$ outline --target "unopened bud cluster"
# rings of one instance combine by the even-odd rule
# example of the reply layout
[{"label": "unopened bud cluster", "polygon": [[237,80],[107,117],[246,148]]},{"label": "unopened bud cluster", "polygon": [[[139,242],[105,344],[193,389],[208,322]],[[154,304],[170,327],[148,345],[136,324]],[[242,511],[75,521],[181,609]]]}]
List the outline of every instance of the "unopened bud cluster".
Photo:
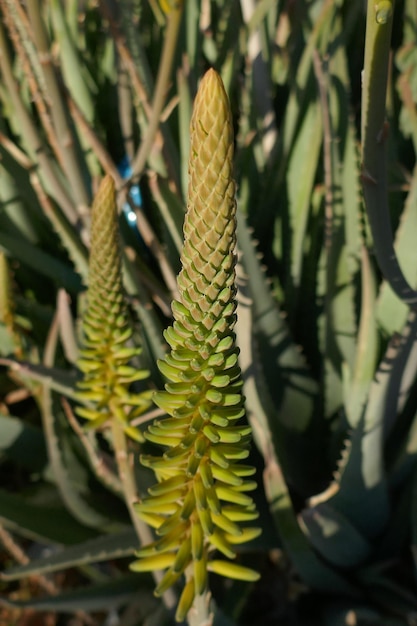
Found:
[{"label": "unopened bud cluster", "polygon": [[151,391],[134,394],[129,391],[130,385],[134,382],[148,377],[148,371],[134,368],[129,362],[140,353],[141,349],[128,345],[132,332],[128,319],[122,280],[121,257],[114,182],[110,176],[106,176],[100,186],[92,208],[91,247],[89,266],[89,281],[87,295],[87,306],[83,319],[83,344],[77,365],[84,375],[83,379],[79,381],[77,397],[85,405],[77,407],[77,414],[88,420],[91,428],[100,428],[112,419],[120,420],[126,433],[135,440],[144,441],[140,430],[130,424],[131,420],[145,411],[151,404]]},{"label": "unopened bud cluster", "polygon": [[[157,541],[137,551],[138,560],[131,566],[136,571],[167,569],[156,590],[158,596],[185,574],[186,582],[177,610],[177,621],[184,619],[196,596],[206,591],[208,571],[243,580],[257,580],[258,573],[228,560],[236,557],[235,545],[244,543],[259,535],[260,529],[246,525],[258,517],[254,502],[248,493],[257,487],[252,479],[255,469],[241,462],[248,457],[252,429],[241,420],[244,416],[241,375],[233,328],[236,320],[235,279],[236,208],[235,187],[232,176],[233,135],[229,105],[220,77],[211,69],[202,80],[195,102],[191,126],[188,205],[184,228],[185,240],[181,259],[182,267],[178,280],[180,299],[172,304],[175,322],[164,334],[172,350],[158,366],[166,379],[165,391],[156,393],[154,402],[170,416],[153,423],[145,434],[146,439],[166,448],[162,456],[142,456],[141,461],[155,472],[158,483],[149,489],[149,495],[135,507],[139,516],[156,529]],[[221,557],[212,558],[215,550]]]}]

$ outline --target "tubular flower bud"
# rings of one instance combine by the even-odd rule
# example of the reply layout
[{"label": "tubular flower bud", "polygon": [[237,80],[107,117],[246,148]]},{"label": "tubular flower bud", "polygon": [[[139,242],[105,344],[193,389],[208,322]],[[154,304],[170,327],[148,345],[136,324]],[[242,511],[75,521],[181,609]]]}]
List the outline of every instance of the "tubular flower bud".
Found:
[{"label": "tubular flower bud", "polygon": [[126,305],[122,282],[122,273],[115,190],[113,179],[109,176],[104,176],[92,207],[91,246],[89,265],[89,281],[87,295],[87,307],[83,317],[83,343],[77,365],[84,375],[78,384],[77,399],[85,405],[76,408],[78,415],[88,420],[90,428],[97,428],[105,424],[112,418],[121,422],[127,435],[138,441],[143,441],[143,436],[138,429],[130,425],[131,420],[147,410],[151,403],[151,392],[129,393],[130,384],[148,377],[148,372],[131,366],[128,362],[140,353],[140,349],[128,346],[127,342],[131,339],[132,331],[129,325]]},{"label": "tubular flower bud", "polygon": [[[234,182],[232,177],[233,159],[233,134],[228,100],[220,76],[210,69],[201,82],[195,102],[191,124],[188,203],[184,227],[184,244],[181,258],[182,268],[178,278],[180,299],[172,304],[174,323],[164,334],[172,350],[158,366],[166,379],[165,391],[155,393],[154,400],[169,416],[150,427],[144,437],[165,447],[162,457],[142,456],[142,463],[154,470],[158,483],[148,490],[149,496],[135,507],[139,516],[154,514],[164,519],[155,532],[159,537],[151,547],[151,552],[140,550],[136,555],[152,564],[152,555],[175,554],[175,560],[167,569],[164,582],[175,582],[185,571],[187,580],[177,611],[177,620],[183,620],[196,595],[206,592],[208,570],[247,581],[259,578],[253,570],[221,560],[210,561],[212,553],[217,550],[228,559],[236,557],[234,545],[256,537],[259,531],[252,528],[247,530],[238,524],[257,517],[253,500],[247,493],[256,486],[246,478],[255,472],[252,468],[239,462],[249,455],[250,427],[240,421],[244,414],[241,374],[233,329],[236,321],[235,278],[236,211]],[[160,501],[169,493],[165,515]],[[165,543],[167,535],[174,540]]]}]

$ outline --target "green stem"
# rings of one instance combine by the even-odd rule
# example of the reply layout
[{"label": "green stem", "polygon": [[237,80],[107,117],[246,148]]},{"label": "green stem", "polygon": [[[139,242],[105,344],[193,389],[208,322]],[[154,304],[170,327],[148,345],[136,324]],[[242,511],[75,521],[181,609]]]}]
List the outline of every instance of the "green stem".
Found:
[{"label": "green stem", "polygon": [[407,304],[413,307],[417,306],[417,293],[408,283],[401,269],[394,249],[392,227],[390,221],[387,186],[386,141],[388,128],[385,116],[385,107],[390,51],[390,46],[394,6],[394,0],[383,0],[379,2],[368,0],[368,7],[366,25],[365,55],[363,77],[362,108],[362,130],[363,168],[362,175],[365,203],[373,237],[376,257],[381,271],[395,293]]},{"label": "green stem", "polygon": [[[121,61],[121,65],[129,77],[133,92],[133,105],[136,111],[137,121],[141,130],[141,136],[146,137],[148,121],[152,118],[153,111],[149,96],[152,91],[152,73],[144,50],[140,40],[136,35],[136,29],[132,21],[132,14],[121,2],[120,11],[120,20],[115,18],[110,0],[103,0],[100,4],[103,14],[109,23],[109,27]],[[163,153],[149,155],[150,166],[164,176],[169,176],[178,187],[178,153],[168,129],[165,125],[160,130],[156,129],[154,139],[163,145]],[[130,144],[126,152],[133,161],[135,155],[130,149]],[[124,131],[124,137],[131,137],[132,133]],[[126,116],[121,115],[122,124]],[[130,107],[128,114],[130,117]]]},{"label": "green stem", "polygon": [[59,237],[62,244],[65,248],[77,271],[86,283],[88,274],[88,262],[86,249],[73,226],[68,220],[63,212],[52,202],[42,186],[40,177],[35,170],[30,173],[30,180],[32,187],[36,194],[44,214],[50,222],[55,232]]},{"label": "green stem", "polygon": [[[43,431],[45,435],[49,461],[51,466],[55,482],[63,502],[70,513],[80,522],[88,527],[112,530],[111,523],[109,519],[99,513],[81,496],[79,491],[75,488],[65,464],[64,455],[62,451],[62,444],[56,427],[57,417],[52,397],[52,388],[47,380],[33,391],[41,412]],[[43,358],[43,365],[49,368],[53,368],[58,343],[59,333],[58,318],[55,314],[45,346]]]},{"label": "green stem", "polygon": [[91,198],[87,186],[80,164],[76,148],[74,135],[69,123],[67,107],[58,84],[57,78],[51,60],[50,47],[38,0],[29,0],[27,4],[28,15],[33,31],[33,36],[39,56],[43,61],[43,72],[45,80],[45,84],[50,101],[50,110],[57,138],[62,151],[63,165],[74,195],[75,200],[81,213],[88,207]]},{"label": "green stem", "polygon": [[110,491],[119,497],[123,497],[123,491],[119,477],[106,465],[104,458],[101,453],[97,448],[95,441],[95,434],[82,428],[74,414],[68,401],[62,396],[61,402],[65,415],[71,427],[79,439],[86,453],[89,464],[98,480]]},{"label": "green stem", "polygon": [[[153,542],[153,537],[149,527],[139,519],[134,508],[134,502],[138,500],[136,483],[134,477],[132,467],[129,458],[130,457],[127,444],[127,440],[122,426],[115,418],[111,420],[112,427],[113,443],[120,481],[124,492],[125,502],[129,512],[132,523],[141,545],[145,545]],[[169,588],[163,595],[163,600],[167,608],[172,608],[176,603],[176,598],[174,592]],[[153,577],[158,585],[162,577],[162,572],[158,571],[153,571]]]},{"label": "green stem", "polygon": [[270,162],[275,147],[277,143],[278,135],[275,113],[271,96],[272,91],[272,87],[269,73],[269,69],[262,53],[262,26],[250,30],[249,26],[257,7],[255,0],[241,0],[241,8],[244,21],[249,32],[247,44],[248,48],[247,52],[252,70],[252,74],[251,78],[256,110],[261,123],[261,131],[263,154],[265,165]]},{"label": "green stem", "polygon": [[24,141],[24,144],[31,157],[39,166],[40,175],[47,189],[54,198],[72,225],[77,222],[77,217],[72,202],[68,199],[67,192],[59,180],[52,162],[46,153],[46,149],[34,124],[22,100],[17,83],[13,74],[12,63],[9,52],[9,48],[4,29],[0,19],[0,70],[7,94],[9,95],[21,132],[21,136]]},{"label": "green stem", "polygon": [[159,125],[161,113],[165,102],[166,94],[171,73],[172,64],[177,42],[182,13],[182,2],[180,8],[173,9],[169,14],[167,27],[157,79],[152,106],[152,112],[145,135],[132,165],[133,177],[140,176],[145,166],[147,160]]},{"label": "green stem", "polygon": [[210,610],[210,594],[211,593],[207,592],[203,594],[196,596],[194,600],[193,606],[188,614],[187,619],[189,626],[212,626],[214,617],[214,614]]},{"label": "green stem", "polygon": [[59,46],[60,59],[62,64],[62,72],[68,86],[74,99],[86,118],[90,124],[94,122],[95,111],[93,98],[89,90],[82,71],[82,63],[77,49],[71,36],[70,29],[64,10],[64,4],[59,0],[53,0],[49,3],[50,15],[52,21],[53,31]]}]

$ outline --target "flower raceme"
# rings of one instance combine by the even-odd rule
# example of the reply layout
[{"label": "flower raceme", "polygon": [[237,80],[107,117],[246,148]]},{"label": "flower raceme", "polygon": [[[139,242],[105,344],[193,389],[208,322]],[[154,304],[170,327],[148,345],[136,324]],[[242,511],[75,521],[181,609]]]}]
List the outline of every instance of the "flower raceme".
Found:
[{"label": "flower raceme", "polygon": [[155,592],[159,596],[185,573],[186,583],[178,604],[176,619],[182,622],[196,597],[207,590],[207,571],[238,579],[252,581],[259,577],[255,571],[224,559],[211,559],[214,549],[231,560],[236,557],[235,545],[247,542],[260,534],[260,529],[245,525],[258,517],[254,502],[247,492],[257,488],[252,479],[255,469],[240,462],[248,457],[251,428],[240,420],[245,414],[241,375],[233,330],[236,319],[235,257],[236,223],[235,185],[232,177],[233,157],[233,134],[229,104],[220,78],[214,70],[209,70],[202,80],[195,100],[191,126],[188,203],[184,227],[184,244],[181,258],[182,268],[178,278],[179,300],[172,303],[174,322],[164,334],[172,350],[158,365],[166,380],[165,391],[155,393],[154,400],[169,416],[153,423],[145,434],[146,439],[167,448],[161,457],[142,455],[141,462],[153,470],[159,482],[148,490],[149,496],[136,505],[137,514],[156,530],[157,540],[136,552],[139,559],[130,566],[136,571],[167,569]]},{"label": "flower raceme", "polygon": [[137,441],[144,441],[140,430],[130,424],[131,420],[145,411],[150,405],[152,392],[132,393],[128,390],[131,384],[148,377],[148,371],[134,368],[129,362],[141,352],[140,348],[128,346],[132,335],[122,283],[121,253],[120,248],[114,180],[109,176],[104,176],[92,207],[91,246],[89,265],[89,281],[87,295],[87,306],[83,319],[83,344],[77,365],[84,375],[78,384],[77,398],[88,405],[76,407],[77,414],[88,420],[90,428],[99,428],[113,418],[120,421],[126,434]]}]

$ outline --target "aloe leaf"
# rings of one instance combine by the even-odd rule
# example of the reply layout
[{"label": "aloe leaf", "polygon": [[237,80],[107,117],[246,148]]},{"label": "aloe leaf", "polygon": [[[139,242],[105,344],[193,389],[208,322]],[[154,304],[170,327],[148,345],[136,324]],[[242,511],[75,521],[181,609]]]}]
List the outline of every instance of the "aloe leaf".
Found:
[{"label": "aloe leaf", "polygon": [[314,49],[318,48],[320,39],[323,31],[332,19],[335,8],[331,3],[321,5],[318,17],[317,14],[313,23],[313,27],[309,35],[307,44],[304,49],[296,72],[293,74],[296,78],[288,103],[283,133],[283,151],[285,156],[280,168],[284,172],[287,168],[287,162],[286,158],[295,144],[295,139],[301,124],[299,120],[303,117],[305,110],[305,104],[311,93],[311,89],[308,88],[311,83],[313,76],[312,58]]},{"label": "aloe leaf", "polygon": [[[395,457],[389,469],[389,474],[390,482],[394,487],[399,483],[401,483],[405,476],[408,476],[413,470],[417,456],[417,415],[413,407],[413,416],[405,437],[401,439],[401,443],[395,440],[397,444],[395,449],[394,447]],[[407,411],[405,416],[407,416]]]},{"label": "aloe leaf", "polygon": [[404,15],[405,17],[403,27],[403,44],[413,44],[415,41],[415,32],[414,25],[417,19],[417,8],[413,0],[405,0],[404,7],[405,8]]},{"label": "aloe leaf", "polygon": [[[395,63],[401,73],[397,82],[397,89],[402,102],[402,105],[399,118],[399,126],[405,137],[410,137],[413,143],[414,151],[417,152],[417,114],[414,103],[416,90],[417,62],[417,57],[413,40],[407,43],[407,17],[405,12],[404,19],[404,36],[403,45],[397,53],[395,57]],[[410,15],[410,20],[413,24],[415,21]]]},{"label": "aloe leaf", "polygon": [[[86,466],[82,461],[82,449],[78,439],[74,438],[68,427],[61,403],[59,403],[47,383],[43,383],[36,391],[35,396],[41,413],[43,428],[47,444],[48,456],[53,473],[53,478],[59,490],[63,501],[69,510],[76,519],[87,526],[109,531],[120,529],[120,522],[109,514],[108,505],[104,511],[99,502],[98,485],[94,486],[90,485],[91,476]],[[57,316],[52,324],[44,352],[44,364],[49,365],[54,363],[59,331]],[[113,505],[111,513],[115,513]]]},{"label": "aloe leaf", "polygon": [[142,591],[146,579],[133,574],[118,577],[104,583],[92,584],[85,588],[67,592],[41,599],[33,599],[26,601],[13,600],[9,598],[1,597],[1,603],[5,606],[16,608],[31,608],[39,611],[70,612],[84,611],[91,612],[109,610],[124,605],[137,598],[145,612],[150,611],[155,608],[155,602],[150,591]]},{"label": "aloe leaf", "polygon": [[46,465],[47,459],[45,443],[42,431],[36,427],[26,423],[18,417],[0,414],[0,460],[6,459],[13,462],[17,465],[28,469],[34,472],[41,472]]},{"label": "aloe leaf", "polygon": [[266,492],[276,524],[284,545],[290,555],[296,569],[303,581],[313,588],[325,592],[331,591],[337,593],[342,593],[353,597],[358,594],[354,587],[339,573],[332,569],[319,559],[308,539],[301,529],[294,511],[292,503],[280,469],[275,462],[271,461],[267,466],[264,475],[265,486]]},{"label": "aloe leaf", "polygon": [[380,365],[375,379],[371,384],[367,403],[359,422],[352,433],[348,450],[342,461],[336,480],[337,492],[328,501],[349,519],[366,537],[372,537],[381,532],[387,522],[389,514],[389,504],[383,456],[384,432],[397,410],[397,398],[404,366],[404,358],[402,352],[403,344],[407,342],[406,336],[401,343],[396,338],[390,343],[385,357]]},{"label": "aloe leaf", "polygon": [[[38,241],[38,237],[32,216],[23,202],[21,191],[22,179],[27,177],[22,175],[22,169],[15,165],[12,165],[12,161],[5,151],[1,149],[2,160],[2,164],[0,168],[2,183],[0,190],[0,202],[2,207],[2,211],[10,220],[15,227],[17,232],[35,246]],[[17,184],[17,179],[19,182],[20,190]],[[2,214],[2,223],[4,218]]]},{"label": "aloe leaf", "polygon": [[[153,85],[152,73],[148,63],[148,60],[144,50],[141,38],[137,36],[137,32],[135,28],[135,23],[141,16],[142,7],[139,1],[133,5],[120,5],[120,24],[132,59],[128,60],[133,62],[141,83],[145,91],[143,95],[147,95],[152,91]],[[117,33],[115,38],[117,43],[121,33]],[[140,105],[144,106],[143,101]]]},{"label": "aloe leaf", "polygon": [[136,534],[132,528],[128,530],[99,537],[67,547],[49,556],[34,560],[27,564],[13,567],[6,570],[1,573],[1,578],[8,581],[15,580],[28,576],[48,573],[72,567],[80,566],[92,563],[117,559],[132,555],[138,548],[138,542]]},{"label": "aloe leaf", "polygon": [[[152,107],[148,121],[148,124],[140,146],[132,162],[132,171],[135,176],[142,174],[145,165],[151,153],[151,149],[159,126],[161,114],[165,103],[166,92],[169,82],[175,51],[177,47],[183,9],[183,3],[179,2],[169,13],[167,19],[167,23],[164,35],[158,70],[152,102]],[[178,180],[177,166],[177,162],[174,161],[170,163],[174,180]]]},{"label": "aloe leaf", "polygon": [[81,541],[85,541],[94,537],[97,534],[78,522],[62,507],[56,504],[59,500],[55,490],[53,494],[55,498],[54,505],[48,502],[44,504],[41,499],[37,500],[25,494],[13,494],[0,489],[0,518],[6,527],[23,536],[40,541],[71,545]]},{"label": "aloe leaf", "polygon": [[152,357],[148,361],[152,363],[163,357],[165,353],[165,345],[162,336],[162,324],[157,314],[152,305],[149,294],[142,283],[140,274],[132,259],[125,256],[123,265],[124,275],[124,286],[129,297],[131,299],[132,307],[140,320],[145,340]]},{"label": "aloe leaf", "polygon": [[[384,429],[384,435],[388,443],[393,427],[398,420],[398,415],[400,414],[409,395],[417,372],[417,312],[411,311],[408,316],[407,324],[405,326],[401,335],[394,335],[391,344],[394,344],[392,352],[393,358],[386,394],[383,417]],[[387,351],[386,359],[389,357],[389,351]]]},{"label": "aloe leaf", "polygon": [[11,122],[16,132],[20,137],[25,150],[28,152],[34,163],[40,165],[40,176],[45,185],[46,190],[52,195],[61,207],[70,222],[75,224],[77,219],[76,212],[69,197],[68,190],[64,186],[60,178],[57,165],[49,156],[44,143],[33,121],[27,106],[23,99],[21,90],[13,72],[12,62],[8,44],[3,26],[1,26],[0,31],[1,46],[4,53],[0,60],[3,81],[11,104],[9,113],[11,118]]},{"label": "aloe leaf", "polygon": [[[342,365],[352,371],[356,346],[355,298],[351,254],[352,250],[348,250],[346,218],[347,211],[353,212],[359,224],[358,203],[347,207],[338,191],[343,185],[342,173],[343,169],[344,147],[347,140],[348,127],[346,123],[346,103],[348,86],[346,76],[345,59],[336,46],[336,50],[326,64],[327,69],[316,51],[314,55],[314,64],[319,90],[323,123],[323,155],[325,189],[324,242],[319,278],[319,285],[318,295],[324,299],[323,313],[319,322],[324,360],[325,416],[332,417],[343,404]],[[341,33],[341,20],[336,18],[331,34],[336,39]],[[336,45],[332,39],[327,44],[329,50]]]},{"label": "aloe leaf", "polygon": [[[276,455],[273,431],[274,424],[270,424],[264,409],[264,395],[260,399],[259,389],[254,380],[253,367],[253,361],[250,350],[243,349],[241,353],[241,364],[244,380],[244,389],[247,396],[246,403],[249,420],[252,426],[254,438],[265,462],[264,479],[265,492],[276,528],[283,544],[303,581],[315,588],[323,590],[327,589],[352,595],[356,592],[345,580],[320,560],[314,551],[306,535],[302,530],[296,516],[286,483]],[[249,310],[248,301],[242,306],[242,292],[240,284],[238,336],[242,341],[242,330],[251,328],[250,319],[246,314]]]},{"label": "aloe leaf", "polygon": [[400,489],[395,492],[395,507],[392,507],[390,522],[378,540],[373,553],[373,562],[383,564],[388,563],[404,550],[408,550],[410,545],[410,523],[405,524],[403,520],[409,520],[412,526],[414,487],[414,477],[413,470],[415,466],[413,463],[413,468],[406,473],[396,482],[392,481],[392,472],[389,473],[390,487],[394,490],[401,485]]},{"label": "aloe leaf", "polygon": [[[190,68],[194,68],[198,67],[198,60],[201,53],[202,41],[200,28],[201,6],[201,0],[191,0],[184,5],[184,19],[186,34],[185,33],[187,55]],[[181,155],[184,155],[184,162],[188,162],[188,149],[184,154],[181,148]],[[188,118],[188,125],[191,118],[191,100],[189,103],[189,110],[190,114]],[[187,182],[184,178],[185,186],[183,187],[184,191],[187,189]]]},{"label": "aloe leaf", "polygon": [[[287,182],[288,204],[290,227],[293,237],[290,254],[290,265],[291,287],[297,291],[301,284],[304,244],[310,209],[310,200],[317,170],[322,142],[322,118],[319,103],[314,99],[309,105],[302,121],[294,143],[288,165]],[[288,306],[293,310],[294,304],[290,298]]]},{"label": "aloe leaf", "polygon": [[276,4],[274,0],[260,0],[255,6],[250,18],[247,22],[247,28],[249,32],[253,31],[259,27],[263,21],[268,19],[272,11],[276,8]]},{"label": "aloe leaf", "polygon": [[[188,178],[189,140],[190,142],[189,131],[189,127],[192,111],[191,81],[189,74],[183,66],[177,73],[177,80],[179,99],[179,109],[178,113],[179,117],[179,130],[180,152],[182,156],[181,163],[181,177],[182,195],[185,198],[187,192]],[[194,30],[190,23],[195,19],[193,15],[198,0],[193,0],[192,2],[188,2],[185,11],[185,19],[187,26],[187,36],[189,39],[189,31]],[[193,43],[189,42],[189,46],[194,47]]]},{"label": "aloe leaf", "polygon": [[417,302],[417,293],[406,279],[394,248],[388,201],[387,187],[386,148],[387,128],[385,118],[385,106],[394,4],[391,0],[384,0],[376,3],[372,0],[368,0],[366,39],[362,89],[362,109],[361,132],[363,151],[363,186],[366,209],[372,232],[376,257],[380,268],[385,278],[397,296],[410,306],[415,306]]},{"label": "aloe leaf", "polygon": [[[413,236],[417,228],[417,166],[413,173],[411,184],[400,220],[395,239],[395,251],[407,281],[412,285],[417,285],[417,250]],[[390,336],[395,332],[400,332],[406,322],[408,307],[398,296],[387,281],[384,281],[381,287],[376,308],[376,317],[384,334]]]},{"label": "aloe leaf", "polygon": [[179,201],[178,196],[171,191],[168,184],[161,178],[156,175],[150,178],[150,188],[163,220],[169,235],[169,239],[168,244],[169,248],[168,253],[173,261],[172,266],[177,265],[182,246],[182,228],[185,212],[185,208],[183,203]]},{"label": "aloe leaf", "polygon": [[[137,122],[140,128],[142,137],[145,136],[152,113],[152,108],[150,95],[153,89],[154,79],[153,72],[142,39],[138,35],[132,15],[131,5],[122,4],[119,8],[120,10],[122,33],[116,32],[115,37],[116,45],[130,78],[132,84],[133,102],[136,110]],[[149,158],[150,169],[164,176],[168,170],[177,179],[177,170],[179,161],[177,148],[172,137],[167,124],[162,124],[159,129],[164,139],[164,155],[159,151],[151,151]],[[155,42],[155,55],[160,56],[160,48],[165,31],[161,29],[162,36]],[[141,6],[139,2],[133,11],[140,20]],[[158,5],[157,7],[158,14],[161,15]],[[126,38],[127,48],[123,39]]]},{"label": "aloe leaf", "polygon": [[[82,59],[80,42],[76,45],[78,33],[72,33],[70,21],[65,13],[65,8],[63,3],[54,1],[49,4],[50,18],[53,28],[53,32],[59,55],[59,66],[62,72],[62,79],[75,103],[87,123],[93,125],[96,121],[97,116],[94,99],[97,94],[98,89],[84,59]],[[82,125],[76,119],[77,134],[83,153],[88,171],[92,177],[100,175],[99,159],[96,153],[90,149],[89,140],[85,135]],[[71,113],[72,103],[70,101],[69,108]],[[97,80],[97,76],[93,77]]]},{"label": "aloe leaf", "polygon": [[[350,291],[347,315],[349,319],[347,328],[351,331],[356,331],[355,318],[354,282],[360,269],[362,241],[362,235],[360,224],[363,218],[362,197],[360,182],[360,158],[355,125],[350,103],[351,86],[349,76],[347,52],[344,42],[346,24],[342,21],[340,12],[335,17],[330,29],[331,39],[328,43],[326,52],[330,55],[329,61],[325,56],[324,64],[328,63],[329,81],[328,89],[331,142],[333,188],[329,191],[333,194],[335,222],[341,217],[344,228],[342,253],[346,280],[345,291]],[[337,339],[345,362],[352,366],[355,341],[347,340],[344,347],[342,336]],[[338,189],[341,190],[340,201],[338,197]],[[352,8],[352,14],[358,9]]]},{"label": "aloe leaf", "polygon": [[317,552],[330,563],[343,569],[357,567],[370,555],[372,547],[365,537],[363,537],[347,518],[327,503],[318,503],[317,505],[303,509],[300,515],[302,527]]},{"label": "aloe leaf", "polygon": [[414,464],[415,438],[415,427],[413,417],[415,411],[414,404],[415,384],[417,368],[417,320],[415,312],[409,312],[408,319],[401,335],[394,335],[386,355],[386,363],[388,363],[389,377],[385,391],[385,399],[382,410],[382,420],[384,428],[385,455],[390,485],[394,487],[403,481]]},{"label": "aloe leaf", "polygon": [[395,63],[401,73],[397,83],[397,89],[402,100],[403,105],[400,112],[399,121],[399,125],[405,137],[411,137],[413,142],[414,152],[417,153],[417,112],[415,106],[417,91],[417,59],[415,43],[415,30],[414,26],[417,19],[416,6],[412,0],[406,0],[404,4],[403,23],[403,38],[402,45],[395,57]]},{"label": "aloe leaf", "polygon": [[[241,3],[242,16],[248,32],[248,38],[246,55],[248,60],[248,76],[250,83],[249,89],[252,106],[251,116],[257,120],[257,128],[262,149],[260,168],[264,170],[266,165],[270,162],[272,153],[276,147],[277,135],[276,117],[271,95],[272,91],[272,84],[269,63],[269,54],[262,54],[262,50],[268,50],[267,20],[257,27],[247,28],[257,7],[255,0],[247,0]],[[274,22],[274,13],[271,6],[269,13],[270,21]]]},{"label": "aloe leaf", "polygon": [[[48,54],[51,43],[42,12],[30,3],[27,7],[26,21],[30,23],[34,49],[36,54],[29,52],[32,63],[38,63],[40,68],[38,82],[41,87],[41,91],[45,90],[54,105],[49,108],[48,112],[51,119],[48,123],[53,130],[53,146],[69,186],[69,192],[76,202],[78,212],[82,215],[83,210],[88,206],[90,198],[89,182],[77,136],[74,132],[69,116],[66,102],[60,86],[56,70]],[[46,132],[48,131],[44,116],[39,116]],[[32,82],[28,81],[30,87]]]},{"label": "aloe leaf", "polygon": [[54,231],[58,236],[69,257],[73,264],[75,269],[80,275],[85,282],[88,272],[87,254],[86,249],[74,227],[68,220],[65,215],[44,193],[41,189],[38,180],[33,179],[33,184],[39,187],[38,195],[43,199],[42,208],[43,212],[52,225]]},{"label": "aloe leaf", "polygon": [[247,276],[244,283],[240,282],[240,290],[245,289],[246,297],[251,297],[251,322],[257,345],[254,349],[247,345],[250,338],[245,339],[245,347],[259,352],[261,366],[268,390],[274,403],[279,421],[291,430],[302,432],[307,429],[311,420],[318,391],[318,385],[312,376],[301,352],[291,336],[287,323],[277,302],[273,296],[265,274],[261,265],[243,216],[239,215],[237,227],[239,248],[242,254],[242,264]]},{"label": "aloe leaf", "polygon": [[59,289],[57,297],[57,314],[60,331],[60,336],[64,352],[67,359],[74,366],[78,358],[78,347],[76,337],[75,326],[70,307],[70,299],[68,294],[63,289]]},{"label": "aloe leaf", "polygon": [[59,428],[57,416],[62,415],[62,406],[53,400],[52,393],[46,384],[39,395],[39,401],[42,417],[43,427],[47,442],[49,459],[52,467],[54,478],[58,487],[63,501],[70,512],[78,521],[87,526],[109,532],[119,529],[121,524],[105,512],[101,512],[95,499],[88,485],[89,479],[85,469],[80,464],[71,446],[69,434],[62,436],[62,427]]},{"label": "aloe leaf", "polygon": [[[371,538],[380,533],[387,523],[389,515],[389,504],[386,481],[383,468],[382,448],[383,442],[383,423],[378,423],[369,428],[364,425],[365,421],[363,417],[351,437],[349,450],[336,478],[336,484],[340,487],[335,495],[330,498],[329,502],[352,522],[364,536]],[[382,393],[377,399],[374,388],[373,402],[369,401],[367,413],[373,409],[381,415],[381,405],[384,401]]]},{"label": "aloe leaf", "polygon": [[[271,227],[274,222],[277,233],[274,245],[276,256],[284,263],[287,275],[293,264],[289,249],[293,234],[289,229],[286,219],[287,212],[284,208],[287,195],[287,175],[292,152],[296,144],[299,130],[302,126],[305,113],[312,101],[316,102],[316,91],[314,83],[312,63],[313,50],[318,47],[323,28],[333,15],[334,7],[329,3],[324,3],[320,8],[319,14],[314,16],[311,29],[305,24],[308,34],[307,44],[301,49],[297,49],[297,54],[291,54],[288,68],[286,62],[284,72],[288,71],[290,91],[285,110],[285,116],[280,133],[277,150],[266,181],[261,199],[255,195],[255,201],[251,203],[251,223],[254,227],[257,236],[260,240],[269,242],[271,238]],[[314,167],[313,159],[307,154],[306,161],[297,163],[300,167],[299,172],[304,172],[305,165],[309,168]],[[260,184],[256,177],[251,177],[250,186],[255,188]],[[282,25],[285,32],[286,19],[285,11],[282,11]],[[280,201],[280,212],[277,211],[277,197]],[[297,182],[303,183],[300,175]],[[291,276],[288,276],[287,282],[291,282]],[[292,193],[296,197],[296,189]],[[318,118],[321,113],[317,111]]]},{"label": "aloe leaf", "polygon": [[346,386],[344,402],[347,420],[351,427],[355,427],[358,423],[367,399],[370,384],[373,378],[377,363],[379,342],[375,314],[376,288],[376,279],[374,270],[371,263],[367,249],[363,245],[362,250],[361,275],[361,303],[355,360],[353,371]]},{"label": "aloe leaf", "polygon": [[[312,486],[318,479],[313,471],[306,475],[304,469],[307,465],[314,466],[314,459],[318,451],[318,437],[313,435],[307,439],[303,435],[313,427],[314,416],[318,408],[318,386],[311,374],[300,351],[294,342],[277,303],[273,297],[261,267],[243,217],[238,217],[238,239],[242,257],[241,262],[248,279],[239,274],[239,308],[237,328],[237,337],[241,352],[241,361],[248,407],[253,411],[254,403],[261,402],[265,419],[264,432],[270,431],[271,441],[287,479],[302,493],[311,493]],[[260,414],[258,406],[253,414]],[[259,358],[254,358],[254,354],[259,354]],[[300,457],[305,461],[300,463]]]},{"label": "aloe leaf", "polygon": [[82,286],[80,278],[71,267],[67,265],[45,252],[34,246],[24,239],[4,233],[0,233],[0,246],[9,252],[10,256],[17,259],[27,266],[31,269],[53,280],[58,286],[62,287],[71,293],[77,293],[81,290]]},{"label": "aloe leaf", "polygon": [[[342,145],[339,153],[340,155],[339,165],[341,168],[341,178],[342,200],[344,208],[345,232],[347,255],[346,261],[351,275],[355,274],[360,270],[362,241],[360,226],[360,222],[363,215],[363,203],[362,192],[360,184],[360,156],[353,115],[345,102],[345,106],[340,112],[342,119],[347,117],[345,130]],[[344,98],[347,99],[350,88],[350,84],[346,84],[344,91]]]},{"label": "aloe leaf", "polygon": [[80,58],[77,50],[74,44],[64,11],[64,7],[58,0],[53,0],[49,5],[49,9],[53,27],[54,34],[59,48],[60,62],[65,82],[86,118],[89,122],[93,122],[94,114],[94,103],[92,97],[92,92],[91,85],[88,86],[84,77],[85,67]]},{"label": "aloe leaf", "polygon": [[75,387],[76,377],[74,373],[67,370],[39,365],[25,361],[21,361],[7,357],[9,358],[0,358],[0,364],[10,367],[11,371],[24,381],[31,385],[41,383],[49,386],[49,388],[70,398],[76,398]]},{"label": "aloe leaf", "polygon": [[388,483],[385,469],[384,452],[385,439],[389,442],[389,434],[396,418],[401,397],[401,391],[408,364],[415,372],[415,342],[417,323],[415,314],[410,312],[409,321],[401,337],[395,337],[391,340],[384,358],[370,387],[367,402],[360,419],[353,431],[336,473],[334,482],[327,495],[323,494],[327,501],[351,521],[354,526],[366,537],[371,538],[383,531],[388,520],[390,507],[388,493]]}]

